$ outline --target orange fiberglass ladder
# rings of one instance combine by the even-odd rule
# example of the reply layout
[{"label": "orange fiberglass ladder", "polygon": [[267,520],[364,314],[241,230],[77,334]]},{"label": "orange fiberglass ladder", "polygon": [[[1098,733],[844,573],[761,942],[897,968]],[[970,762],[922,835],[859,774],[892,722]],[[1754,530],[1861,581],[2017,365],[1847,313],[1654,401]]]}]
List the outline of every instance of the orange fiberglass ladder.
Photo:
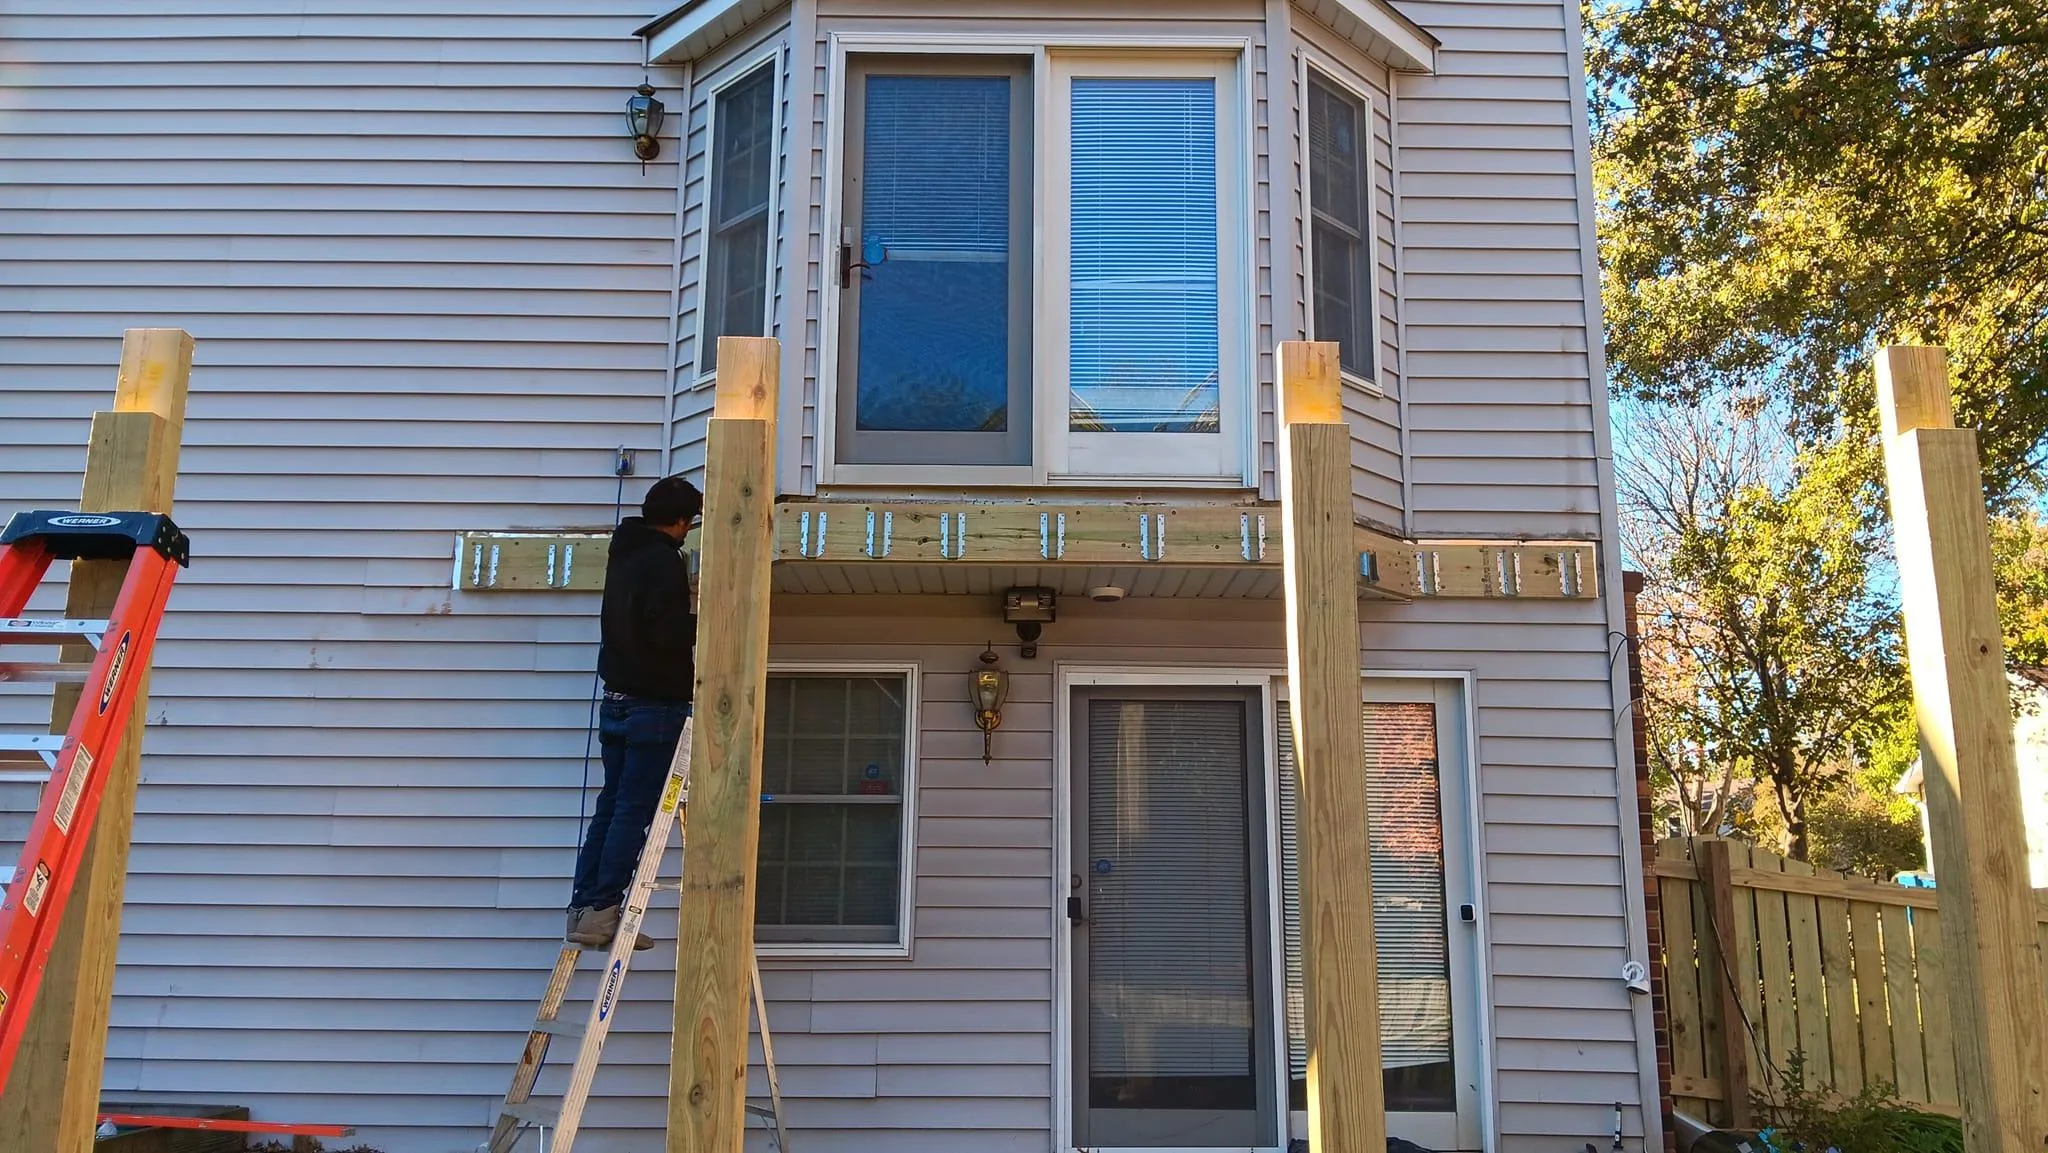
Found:
[{"label": "orange fiberglass ladder", "polygon": [[[0,1088],[5,1086],[110,774],[102,770],[117,757],[177,571],[189,565],[189,541],[167,516],[148,513],[88,513],[37,511],[17,513],[0,535],[0,644],[90,644],[96,652],[91,664],[0,662],[0,680],[38,680],[83,684],[83,691],[64,736],[0,734],[0,781],[46,784],[17,866],[7,877],[4,903],[0,901]],[[110,617],[105,620],[22,618],[20,614],[54,560],[127,560],[129,567]]]}]

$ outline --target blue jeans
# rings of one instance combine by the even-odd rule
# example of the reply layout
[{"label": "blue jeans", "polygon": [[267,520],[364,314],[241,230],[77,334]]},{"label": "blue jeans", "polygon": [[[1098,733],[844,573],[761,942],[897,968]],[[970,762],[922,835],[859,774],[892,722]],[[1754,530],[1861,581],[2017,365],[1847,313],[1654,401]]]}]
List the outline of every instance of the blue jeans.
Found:
[{"label": "blue jeans", "polygon": [[607,695],[600,708],[599,729],[604,776],[576,863],[571,908],[606,908],[621,904],[634,873],[690,708],[689,704]]}]

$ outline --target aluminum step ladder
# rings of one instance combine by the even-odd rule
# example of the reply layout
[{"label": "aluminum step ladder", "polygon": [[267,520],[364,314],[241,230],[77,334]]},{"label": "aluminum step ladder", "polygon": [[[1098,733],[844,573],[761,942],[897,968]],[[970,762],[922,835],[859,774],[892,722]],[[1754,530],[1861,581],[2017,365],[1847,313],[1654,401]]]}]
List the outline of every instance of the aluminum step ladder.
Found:
[{"label": "aluminum step ladder", "polygon": [[[511,1153],[523,1133],[530,1129],[539,1132],[542,1153],[571,1153],[624,984],[649,900],[656,890],[678,890],[680,882],[659,880],[660,865],[673,830],[681,836],[687,853],[685,821],[694,717],[686,721],[633,878],[622,906],[620,924],[603,967],[599,989],[581,1026],[559,1017],[584,947],[571,942],[560,951],[491,1135],[484,1148],[490,1153]],[[779,1082],[757,962],[751,972],[751,1000],[759,1030],[769,1095],[768,1106],[746,1103],[746,1116],[764,1120],[777,1153],[789,1153]],[[578,1041],[576,1057],[560,1105],[551,1108],[532,1101],[531,1095],[554,1039],[559,1037]]]},{"label": "aluminum step ladder", "polygon": [[[189,540],[168,517],[156,514],[37,511],[17,513],[0,534],[0,652],[18,645],[83,647],[93,654],[90,662],[0,660],[0,680],[79,684],[83,691],[65,734],[0,734],[0,781],[44,786],[17,865],[5,873],[6,895],[0,906],[0,1088],[5,1086],[94,823],[109,773],[94,770],[111,764],[120,751],[136,696],[143,682],[176,572],[189,564]],[[24,618],[19,615],[55,560],[124,561],[129,565],[109,619]]]}]

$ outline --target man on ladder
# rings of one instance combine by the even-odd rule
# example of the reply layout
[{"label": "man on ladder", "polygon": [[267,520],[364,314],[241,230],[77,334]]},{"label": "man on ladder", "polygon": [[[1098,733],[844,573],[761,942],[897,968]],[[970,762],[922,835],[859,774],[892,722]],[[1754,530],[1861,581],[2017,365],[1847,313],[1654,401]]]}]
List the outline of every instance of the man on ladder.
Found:
[{"label": "man on ladder", "polygon": [[[679,886],[656,879],[671,833],[682,828],[688,790],[696,617],[691,600],[687,567],[678,550],[703,507],[700,491],[679,475],[655,482],[643,502],[641,516],[624,519],[613,534],[603,595],[599,671],[605,689],[599,724],[605,776],[577,862],[566,937],[487,1143],[487,1153],[511,1153],[527,1129],[539,1129],[544,1153],[572,1153],[633,952],[652,947],[639,928],[654,890]],[[747,1114],[765,1121],[777,1153],[788,1153],[779,1086],[758,969],[751,976],[770,1105],[746,1105]],[[595,993],[581,1028],[560,1014],[584,948],[609,948]],[[553,1038],[574,1038],[578,1048],[558,1105],[550,1109],[532,1100]]]},{"label": "man on ladder", "polygon": [[[611,537],[602,602],[598,670],[604,686],[598,726],[604,776],[576,863],[565,939],[588,948],[609,947],[620,926],[623,901],[690,711],[695,674],[693,654],[697,623],[689,595],[688,567],[679,549],[702,510],[703,496],[688,480],[678,474],[654,482],[642,502],[640,516],[624,518]],[[648,949],[654,942],[640,934],[634,947]]]}]

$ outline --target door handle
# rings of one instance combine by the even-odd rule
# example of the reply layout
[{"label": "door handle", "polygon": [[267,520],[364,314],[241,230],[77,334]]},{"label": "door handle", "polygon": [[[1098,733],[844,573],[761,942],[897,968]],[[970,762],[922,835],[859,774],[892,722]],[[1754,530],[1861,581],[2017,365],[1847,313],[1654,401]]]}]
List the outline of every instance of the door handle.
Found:
[{"label": "door handle", "polygon": [[1078,925],[1086,922],[1082,897],[1070,896],[1067,899],[1067,916],[1071,923]]},{"label": "door handle", "polygon": [[854,260],[854,247],[850,241],[842,240],[839,250],[839,279],[842,290],[850,287],[854,270],[870,268],[870,264],[864,261]]}]

